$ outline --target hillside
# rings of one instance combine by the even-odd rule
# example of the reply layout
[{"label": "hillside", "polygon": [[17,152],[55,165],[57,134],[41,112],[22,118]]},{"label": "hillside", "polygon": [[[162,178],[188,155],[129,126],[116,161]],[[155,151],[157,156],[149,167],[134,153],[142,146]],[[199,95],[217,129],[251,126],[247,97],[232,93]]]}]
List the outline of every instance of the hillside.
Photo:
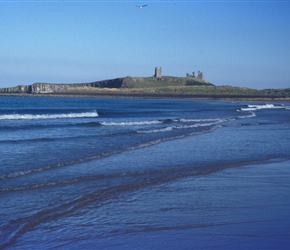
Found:
[{"label": "hillside", "polygon": [[290,100],[290,88],[284,89],[269,89],[259,90],[251,88],[228,86],[216,86],[208,82],[197,79],[182,77],[164,76],[158,80],[153,77],[132,77],[128,76],[128,77],[105,80],[87,83],[62,84],[40,83],[35,83],[31,85],[24,85],[8,88],[4,88],[0,89],[0,95],[43,95],[86,96],[107,96],[140,97],[148,97],[157,98],[161,97],[188,98],[199,98],[222,99],[245,99],[249,98],[254,99],[277,99]]},{"label": "hillside", "polygon": [[123,88],[130,89],[137,89],[141,88],[144,89],[149,88],[166,87],[179,86],[202,85],[213,85],[206,82],[197,79],[193,79],[178,77],[163,77],[158,80],[153,77],[128,77],[120,78],[84,83],[59,84],[45,83],[35,83],[31,85],[20,85],[15,87],[3,88],[0,89],[0,93],[11,94],[32,94],[65,93],[69,93],[73,91],[80,91],[78,92],[87,91],[98,91],[106,89],[115,89],[115,90]]},{"label": "hillside", "polygon": [[169,76],[164,76],[159,80],[156,79],[152,77],[128,77],[130,76],[123,78],[123,87],[128,88],[158,88],[163,87],[184,86],[213,86],[213,84],[194,78],[177,77]]}]

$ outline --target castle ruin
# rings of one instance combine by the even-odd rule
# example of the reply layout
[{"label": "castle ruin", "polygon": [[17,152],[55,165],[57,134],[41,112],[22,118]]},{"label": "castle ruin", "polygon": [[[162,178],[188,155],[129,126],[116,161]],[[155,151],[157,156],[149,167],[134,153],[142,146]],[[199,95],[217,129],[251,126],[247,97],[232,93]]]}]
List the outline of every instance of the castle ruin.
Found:
[{"label": "castle ruin", "polygon": [[155,73],[154,77],[159,80],[160,79],[162,78],[162,70],[161,66],[158,70],[158,67],[155,67]]},{"label": "castle ruin", "polygon": [[187,73],[186,76],[188,78],[193,78],[198,79],[204,81],[204,76],[202,72],[200,71],[198,71],[198,75],[196,78],[195,73],[196,72],[192,72],[192,75],[191,75]]},{"label": "castle ruin", "polygon": [[[202,72],[198,70],[198,75],[196,76],[194,71],[193,70],[192,74],[188,74],[187,72],[186,77],[186,78],[190,78],[197,79],[203,81],[204,81],[204,76]],[[158,80],[162,80],[162,68],[160,67],[155,67],[155,72],[153,78],[153,79]]]}]

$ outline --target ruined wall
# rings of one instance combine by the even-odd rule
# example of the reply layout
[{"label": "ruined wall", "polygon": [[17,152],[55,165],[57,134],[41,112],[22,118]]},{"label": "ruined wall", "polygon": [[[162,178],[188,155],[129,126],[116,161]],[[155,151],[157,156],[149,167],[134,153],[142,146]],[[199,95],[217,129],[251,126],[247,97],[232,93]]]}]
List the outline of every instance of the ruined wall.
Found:
[{"label": "ruined wall", "polygon": [[204,77],[202,72],[200,71],[198,71],[198,75],[196,78],[195,73],[193,70],[192,74],[193,75],[191,75],[187,73],[186,76],[188,78],[193,78],[197,79],[202,80],[204,81]]},{"label": "ruined wall", "polygon": [[204,77],[202,72],[200,71],[198,71],[198,74],[197,79],[204,80]]}]

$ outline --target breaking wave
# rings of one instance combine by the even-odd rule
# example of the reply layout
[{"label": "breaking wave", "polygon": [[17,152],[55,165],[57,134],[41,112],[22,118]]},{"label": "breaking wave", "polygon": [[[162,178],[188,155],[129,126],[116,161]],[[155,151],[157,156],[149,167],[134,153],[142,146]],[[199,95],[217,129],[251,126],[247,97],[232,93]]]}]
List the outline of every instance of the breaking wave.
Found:
[{"label": "breaking wave", "polygon": [[215,119],[173,119],[157,120],[133,121],[115,122],[99,122],[100,125],[107,126],[139,126],[146,125],[163,124],[174,123],[178,122],[182,123],[199,122],[221,122],[226,120],[224,119],[217,118]]},{"label": "breaking wave", "polygon": [[195,124],[183,126],[171,126],[163,128],[157,129],[147,130],[143,130],[137,131],[137,133],[141,133],[146,134],[155,133],[166,132],[179,129],[188,129],[200,127],[211,127],[211,126],[219,124],[220,122],[216,121],[218,122],[209,123]]},{"label": "breaking wave", "polygon": [[243,119],[249,118],[256,117],[256,114],[254,112],[250,112],[250,115],[240,116],[238,116],[238,118]]},{"label": "breaking wave", "polygon": [[163,121],[153,120],[151,121],[139,121],[123,122],[100,122],[101,125],[106,126],[137,126],[144,125],[161,124],[162,122]]},{"label": "breaking wave", "polygon": [[263,105],[248,105],[247,108],[241,108],[240,111],[254,111],[264,109],[285,109],[289,110],[290,108],[289,106],[279,105],[269,104],[265,104]]},{"label": "breaking wave", "polygon": [[74,118],[87,118],[98,117],[98,115],[97,111],[94,111],[90,112],[75,113],[59,114],[8,114],[0,115],[0,120],[31,120],[50,119],[55,119]]}]

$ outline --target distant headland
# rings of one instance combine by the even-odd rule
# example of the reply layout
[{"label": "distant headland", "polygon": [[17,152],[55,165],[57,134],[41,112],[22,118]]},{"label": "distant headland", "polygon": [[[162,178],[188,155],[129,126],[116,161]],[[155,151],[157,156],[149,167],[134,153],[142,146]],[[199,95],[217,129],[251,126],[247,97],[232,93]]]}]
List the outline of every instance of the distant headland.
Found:
[{"label": "distant headland", "polygon": [[154,76],[144,77],[131,77],[131,76],[84,83],[43,83],[39,82],[28,85],[21,85],[14,87],[0,88],[0,95],[38,95],[77,96],[95,96],[100,97],[104,96],[119,97],[144,97],[161,98],[165,97],[172,98],[193,98],[216,99],[255,99],[259,100],[268,99],[275,99],[290,100],[290,88],[282,89],[265,89],[261,90],[250,88],[228,86],[217,86],[205,80],[202,72],[198,71],[197,78],[194,71],[191,75],[187,73],[185,77],[167,76],[162,76],[162,68],[155,67]]}]

